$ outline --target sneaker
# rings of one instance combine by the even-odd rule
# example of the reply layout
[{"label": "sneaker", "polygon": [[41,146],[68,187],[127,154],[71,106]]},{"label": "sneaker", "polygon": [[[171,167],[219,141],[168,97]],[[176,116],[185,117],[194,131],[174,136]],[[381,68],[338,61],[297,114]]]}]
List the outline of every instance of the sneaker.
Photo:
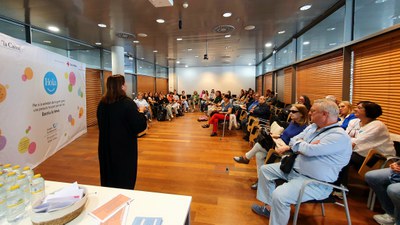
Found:
[{"label": "sneaker", "polygon": [[242,156],[238,157],[236,156],[232,158],[235,160],[233,161],[237,161],[235,162],[243,164],[248,164],[250,160],[249,160]]},{"label": "sneaker", "polygon": [[333,191],[332,194],[332,196],[334,196],[342,200],[343,200],[343,193],[340,191]]},{"label": "sneaker", "polygon": [[202,125],[202,128],[209,128],[211,126],[209,124],[206,124]]},{"label": "sneaker", "polygon": [[260,206],[256,204],[253,204],[252,207],[251,206],[253,212],[259,215],[264,216],[268,218],[270,217],[270,211],[267,210],[265,206]]},{"label": "sneaker", "polygon": [[251,187],[252,190],[257,190],[258,186],[258,182],[256,182],[252,184]]},{"label": "sneaker", "polygon": [[395,218],[388,214],[377,214],[379,215],[374,215],[373,217],[376,222],[382,225],[390,225],[388,224],[393,225],[395,222]]},{"label": "sneaker", "polygon": [[211,133],[210,137],[211,136],[217,136],[217,134],[218,133],[215,132]]}]

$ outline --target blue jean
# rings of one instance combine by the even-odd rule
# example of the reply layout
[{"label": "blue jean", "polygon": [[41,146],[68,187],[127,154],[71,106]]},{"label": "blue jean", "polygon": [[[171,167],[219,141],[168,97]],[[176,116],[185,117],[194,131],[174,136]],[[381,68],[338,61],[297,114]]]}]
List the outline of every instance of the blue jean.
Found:
[{"label": "blue jean", "polygon": [[374,170],[369,172],[365,174],[365,180],[375,193],[382,207],[386,213],[396,218],[396,224],[400,224],[400,183],[396,183],[392,184],[389,179],[391,172],[391,168],[386,168],[384,169]]},{"label": "blue jean", "polygon": [[[297,173],[293,170],[288,174],[283,173],[280,169],[280,163],[276,163],[272,164],[268,164],[261,166],[257,192],[257,199],[271,206],[269,225],[287,225],[290,217],[290,204],[296,204],[299,194],[303,182],[310,179],[303,175]],[[332,191],[332,188],[325,185],[320,185],[315,183],[313,184],[309,184],[305,190],[303,197],[302,202],[315,199],[319,200],[327,198]],[[284,178],[287,182],[281,185],[276,188],[275,180]]]}]

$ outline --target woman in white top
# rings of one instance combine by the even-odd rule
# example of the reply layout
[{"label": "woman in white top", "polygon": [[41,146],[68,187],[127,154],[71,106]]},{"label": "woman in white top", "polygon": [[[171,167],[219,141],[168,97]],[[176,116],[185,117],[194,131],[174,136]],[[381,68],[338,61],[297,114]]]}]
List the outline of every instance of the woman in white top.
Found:
[{"label": "woman in white top", "polygon": [[352,141],[353,153],[350,162],[350,164],[354,165],[358,170],[361,166],[363,162],[369,151],[369,150],[373,149],[378,150],[381,154],[386,155],[396,155],[393,143],[390,138],[390,135],[388,129],[384,123],[376,119],[382,114],[382,110],[380,106],[374,102],[366,101],[362,101],[357,104],[357,108],[355,110],[355,115],[357,118],[350,121],[346,131],[350,136]]}]

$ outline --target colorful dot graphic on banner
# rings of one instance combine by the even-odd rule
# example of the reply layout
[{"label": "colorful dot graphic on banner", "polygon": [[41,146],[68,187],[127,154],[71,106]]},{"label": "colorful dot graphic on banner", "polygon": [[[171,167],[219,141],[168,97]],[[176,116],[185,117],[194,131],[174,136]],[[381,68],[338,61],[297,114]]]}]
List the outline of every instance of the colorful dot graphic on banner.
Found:
[{"label": "colorful dot graphic on banner", "polygon": [[68,79],[68,74],[67,71],[64,75],[65,79]]},{"label": "colorful dot graphic on banner", "polygon": [[79,110],[79,118],[82,118],[84,112],[83,107],[80,107]]},{"label": "colorful dot graphic on banner", "polygon": [[0,84],[0,103],[4,101],[6,99],[7,95],[7,90],[8,86],[3,86],[5,85]]},{"label": "colorful dot graphic on banner", "polygon": [[24,75],[23,73],[22,78],[23,81],[30,80],[33,78],[33,72],[31,68],[30,67],[26,67],[24,71]]},{"label": "colorful dot graphic on banner", "polygon": [[28,151],[28,148],[30,144],[30,139],[27,137],[23,137],[19,142],[18,147],[18,151],[22,154]]},{"label": "colorful dot graphic on banner", "polygon": [[31,129],[31,126],[29,126],[25,131],[26,134],[28,134]]},{"label": "colorful dot graphic on banner", "polygon": [[75,120],[70,114],[68,117],[68,120],[73,127],[75,123]]},{"label": "colorful dot graphic on banner", "polygon": [[81,86],[78,90],[78,97],[79,95],[82,99],[83,97],[83,93],[81,89]]},{"label": "colorful dot graphic on banner", "polygon": [[35,142],[31,142],[29,145],[28,149],[28,153],[31,154],[33,154],[35,152],[36,148],[36,143]]},{"label": "colorful dot graphic on banner", "polygon": [[66,73],[64,75],[66,79],[69,79],[69,83],[68,88],[69,92],[72,92],[73,88],[74,85],[75,87],[76,81],[76,77],[74,73],[75,72],[70,72],[69,75]]},{"label": "colorful dot graphic on banner", "polygon": [[4,136],[2,136],[1,131],[0,129],[0,151],[3,150],[6,145],[7,141],[6,137]]}]

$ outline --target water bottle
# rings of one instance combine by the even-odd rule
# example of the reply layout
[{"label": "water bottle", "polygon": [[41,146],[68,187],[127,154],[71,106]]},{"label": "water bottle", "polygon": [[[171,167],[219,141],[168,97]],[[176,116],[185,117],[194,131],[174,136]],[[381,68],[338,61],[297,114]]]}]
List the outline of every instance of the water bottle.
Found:
[{"label": "water bottle", "polygon": [[6,206],[7,193],[4,185],[2,184],[4,183],[0,183],[0,221],[1,219],[4,215],[5,215],[7,207]]},{"label": "water bottle", "polygon": [[31,204],[34,205],[37,201],[42,200],[45,196],[45,187],[44,180],[41,176],[41,174],[37,174],[33,176],[31,183]]},{"label": "water bottle", "polygon": [[34,174],[33,171],[34,170],[31,170],[29,166],[25,166],[27,167],[24,167],[22,173],[25,174],[29,181],[31,182],[32,179]]},{"label": "water bottle", "polygon": [[17,175],[17,176],[21,174],[21,170],[20,165],[16,165],[12,167],[12,171],[16,173]]},{"label": "water bottle", "polygon": [[27,205],[29,204],[31,195],[30,190],[30,182],[28,178],[27,178],[25,174],[22,174],[18,176],[16,184],[19,185],[24,198],[25,205]]},{"label": "water bottle", "polygon": [[6,173],[11,172],[12,171],[11,164],[5,164],[3,167],[3,172]]},{"label": "water bottle", "polygon": [[11,223],[18,221],[18,220],[23,218],[25,211],[25,206],[24,202],[23,195],[19,186],[20,185],[13,185],[15,186],[11,186],[7,194],[7,202],[6,200],[7,208],[6,217],[8,222]]},{"label": "water bottle", "polygon": [[15,185],[17,178],[17,176],[15,172],[9,172],[6,177],[6,180],[5,185],[7,191],[11,186]]}]

